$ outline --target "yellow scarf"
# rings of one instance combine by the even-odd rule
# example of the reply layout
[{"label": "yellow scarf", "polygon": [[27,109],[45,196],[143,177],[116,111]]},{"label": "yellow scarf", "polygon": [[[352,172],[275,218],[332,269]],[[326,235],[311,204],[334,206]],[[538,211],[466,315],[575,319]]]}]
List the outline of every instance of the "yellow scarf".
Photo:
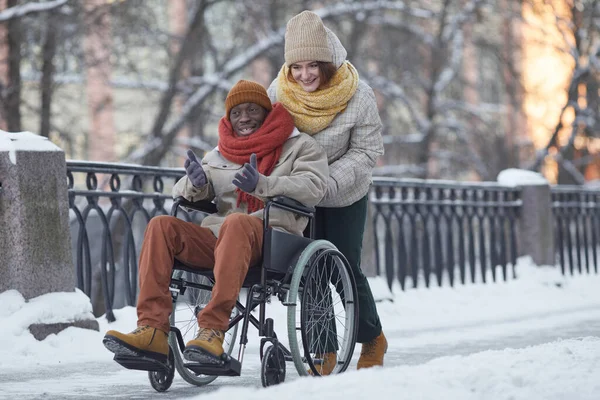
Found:
[{"label": "yellow scarf", "polygon": [[296,127],[302,132],[313,135],[326,128],[337,115],[345,110],[348,103],[357,90],[359,77],[355,67],[346,60],[333,76],[326,86],[313,92],[306,92],[297,82],[288,80],[289,68],[284,64],[278,75],[277,82],[277,99],[292,115]]}]

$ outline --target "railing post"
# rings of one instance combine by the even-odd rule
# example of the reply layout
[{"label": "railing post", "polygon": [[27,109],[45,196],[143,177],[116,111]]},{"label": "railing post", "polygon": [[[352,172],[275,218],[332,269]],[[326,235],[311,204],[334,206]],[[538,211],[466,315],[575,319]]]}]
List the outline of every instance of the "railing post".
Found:
[{"label": "railing post", "polygon": [[[17,290],[26,300],[52,292],[70,292],[67,296],[73,296],[73,302],[90,302],[80,293],[75,293],[75,276],[71,253],[67,191],[66,166],[64,152],[45,138],[28,132],[12,133],[0,131],[0,185],[3,189],[0,193],[0,293],[9,290]],[[28,327],[32,334],[40,340],[69,326],[76,326],[98,330],[98,324],[90,312],[88,316],[73,316],[74,321],[54,321],[50,323],[37,323]]]},{"label": "railing post", "polygon": [[363,237],[361,260],[361,268],[366,277],[376,277],[377,275],[376,259],[375,254],[375,237],[373,219],[375,215],[373,210],[374,206],[369,200],[367,211],[367,216],[365,230]]},{"label": "railing post", "polygon": [[505,185],[518,186],[521,190],[521,197],[522,203],[517,231],[519,256],[530,255],[535,265],[548,265],[552,266],[556,265],[554,246],[554,229],[550,187],[548,182],[541,174],[531,171],[512,169],[508,169],[501,172],[498,177],[498,182]]}]

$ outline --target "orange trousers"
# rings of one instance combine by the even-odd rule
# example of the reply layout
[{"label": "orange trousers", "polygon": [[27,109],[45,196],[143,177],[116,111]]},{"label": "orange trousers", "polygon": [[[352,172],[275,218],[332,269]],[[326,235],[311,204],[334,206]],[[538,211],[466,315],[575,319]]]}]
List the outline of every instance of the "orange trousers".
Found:
[{"label": "orange trousers", "polygon": [[146,229],[139,262],[139,294],[137,306],[138,326],[148,325],[168,333],[170,329],[169,316],[172,310],[172,300],[169,288],[174,258],[190,267],[201,269],[213,269],[215,280],[211,298],[207,305],[198,315],[199,327],[223,330],[228,330],[230,316],[249,268],[259,263],[261,258],[263,235],[263,223],[260,218],[240,213],[234,213],[226,217],[217,239],[210,229],[170,216],[159,216],[151,219]]}]

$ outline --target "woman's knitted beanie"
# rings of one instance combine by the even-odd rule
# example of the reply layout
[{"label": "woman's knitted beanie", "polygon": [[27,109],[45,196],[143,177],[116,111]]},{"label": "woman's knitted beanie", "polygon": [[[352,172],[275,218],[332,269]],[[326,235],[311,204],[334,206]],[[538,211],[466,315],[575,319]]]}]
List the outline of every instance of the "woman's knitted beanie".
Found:
[{"label": "woman's knitted beanie", "polygon": [[306,61],[312,61],[333,62],[333,57],[328,42],[327,33],[320,17],[312,11],[304,11],[289,20],[286,27],[284,51],[285,62],[288,67],[297,62]]}]

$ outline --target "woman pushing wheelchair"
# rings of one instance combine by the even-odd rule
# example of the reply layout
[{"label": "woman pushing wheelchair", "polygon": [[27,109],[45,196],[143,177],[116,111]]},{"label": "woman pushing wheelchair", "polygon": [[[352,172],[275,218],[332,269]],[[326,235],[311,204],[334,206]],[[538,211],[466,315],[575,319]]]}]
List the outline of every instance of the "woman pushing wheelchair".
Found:
[{"label": "woman pushing wheelchair", "polygon": [[[357,70],[346,58],[347,52],[334,32],[326,27],[318,15],[310,11],[303,11],[289,20],[286,27],[284,53],[285,63],[268,89],[269,98],[282,104],[292,115],[295,125],[299,130],[312,136],[326,151],[329,163],[329,175],[326,195],[316,208],[315,219],[316,223],[315,238],[330,241],[346,257],[356,281],[359,309],[357,342],[362,343],[361,354],[357,364],[358,369],[383,365],[388,345],[368,281],[360,267],[362,243],[367,214],[368,194],[372,171],[377,159],[384,151],[381,133],[382,127],[373,90],[359,78]],[[321,375],[330,374],[337,362],[335,353],[324,354]]]},{"label": "woman pushing wheelchair", "polygon": [[[106,348],[117,355],[147,357],[166,364],[169,353],[168,334],[170,330],[169,315],[172,310],[172,300],[169,288],[173,265],[175,259],[192,268],[213,270],[215,281],[210,301],[198,314],[198,336],[186,344],[184,357],[190,361],[202,363],[217,363],[224,351],[223,340],[229,325],[229,320],[248,270],[260,261],[263,238],[262,209],[267,198],[282,195],[292,198],[308,206],[316,206],[325,196],[329,171],[326,153],[313,138],[296,130],[291,114],[279,103],[272,104],[265,89],[257,83],[241,80],[230,91],[225,101],[226,114],[218,124],[219,144],[200,161],[190,149],[185,165],[186,175],[173,188],[174,197],[183,196],[189,201],[214,200],[219,213],[206,216],[200,225],[169,216],[157,216],[150,221],[146,230],[139,261],[139,295],[137,305],[137,328],[129,334],[111,330],[106,333],[103,342]],[[307,218],[298,218],[289,211],[273,210],[269,219],[271,226],[300,236],[308,223]]]}]

